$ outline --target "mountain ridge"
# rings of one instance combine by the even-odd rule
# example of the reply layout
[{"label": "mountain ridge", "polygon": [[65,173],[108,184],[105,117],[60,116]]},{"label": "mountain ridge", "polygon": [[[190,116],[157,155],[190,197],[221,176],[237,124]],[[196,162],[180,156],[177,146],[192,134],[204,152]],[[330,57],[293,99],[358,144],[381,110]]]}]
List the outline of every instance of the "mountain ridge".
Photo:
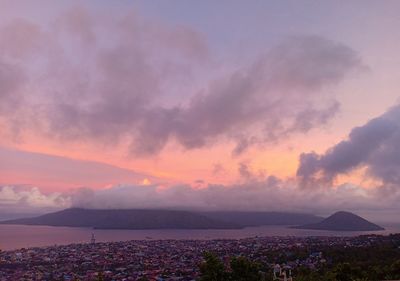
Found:
[{"label": "mountain ridge", "polygon": [[39,216],[32,218],[26,218],[4,221],[0,222],[2,224],[44,225],[51,226],[84,227],[90,227],[100,229],[235,229],[240,228],[240,226],[228,223],[217,221],[201,215],[186,211],[164,210],[121,209],[95,209],[72,208]]},{"label": "mountain ridge", "polygon": [[0,224],[46,225],[51,226],[88,227],[103,229],[206,229],[237,229],[251,226],[274,225],[290,225],[320,222],[323,218],[312,215],[305,214],[272,212],[210,212],[202,212],[171,210],[153,209],[95,209],[71,208],[60,211],[51,213],[31,218],[24,218],[2,221],[1,220]]},{"label": "mountain ridge", "polygon": [[270,212],[260,211],[216,211],[212,212],[206,212],[200,213],[211,218],[248,227],[266,225],[286,225],[307,224],[316,223],[321,221],[325,218],[310,214],[300,213],[268,211]]}]

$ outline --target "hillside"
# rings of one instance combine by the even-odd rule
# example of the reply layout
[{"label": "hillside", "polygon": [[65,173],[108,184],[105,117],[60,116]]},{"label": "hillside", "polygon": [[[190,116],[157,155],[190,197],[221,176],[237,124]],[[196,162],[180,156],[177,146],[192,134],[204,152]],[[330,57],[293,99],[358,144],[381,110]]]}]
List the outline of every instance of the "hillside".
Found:
[{"label": "hillside", "polygon": [[206,212],[202,214],[210,218],[246,227],[250,226],[273,225],[295,225],[312,224],[317,223],[323,220],[324,218],[309,214],[294,213],[276,212],[254,212],[220,211],[218,212]]},{"label": "hillside", "polygon": [[340,211],[342,212],[337,212],[325,219],[318,223],[301,225],[294,228],[305,229],[325,230],[336,231],[372,231],[385,230],[381,227],[368,221],[363,218],[352,213],[348,212]]},{"label": "hillside", "polygon": [[233,224],[220,221],[198,214],[186,211],[160,210],[148,210],[126,209],[113,210],[105,209],[90,209],[73,208],[51,213],[36,217],[11,220],[0,222],[2,224],[42,225],[53,226],[86,227],[90,227],[102,229],[219,229],[240,228],[240,226]]},{"label": "hillside", "polygon": [[81,227],[90,227],[102,229],[166,229],[170,228],[179,229],[233,229],[251,226],[272,225],[295,225],[308,224],[320,222],[323,218],[312,215],[291,213],[267,212],[234,212],[230,211],[222,212],[197,212],[170,210],[111,209],[90,209],[73,208],[47,214],[36,217],[22,218],[4,221],[0,223],[5,224],[39,225],[58,226]]}]

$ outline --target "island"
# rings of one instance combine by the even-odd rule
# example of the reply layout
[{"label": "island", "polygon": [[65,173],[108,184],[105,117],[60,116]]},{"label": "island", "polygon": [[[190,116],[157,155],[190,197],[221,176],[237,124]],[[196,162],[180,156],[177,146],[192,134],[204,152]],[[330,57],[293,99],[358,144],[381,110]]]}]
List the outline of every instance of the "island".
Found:
[{"label": "island", "polygon": [[340,211],[317,223],[307,224],[298,226],[294,226],[293,228],[302,229],[320,230],[339,231],[374,231],[385,230],[381,226],[374,224],[363,218],[357,215],[350,212]]},{"label": "island", "polygon": [[272,212],[238,212],[232,211],[200,212],[183,210],[143,209],[96,209],[70,208],[67,209],[34,217],[16,219],[1,221],[0,224],[38,225],[55,226],[80,227],[89,227],[99,229],[237,229],[251,226],[274,225],[297,225],[320,222],[323,218],[309,214],[305,214]]}]

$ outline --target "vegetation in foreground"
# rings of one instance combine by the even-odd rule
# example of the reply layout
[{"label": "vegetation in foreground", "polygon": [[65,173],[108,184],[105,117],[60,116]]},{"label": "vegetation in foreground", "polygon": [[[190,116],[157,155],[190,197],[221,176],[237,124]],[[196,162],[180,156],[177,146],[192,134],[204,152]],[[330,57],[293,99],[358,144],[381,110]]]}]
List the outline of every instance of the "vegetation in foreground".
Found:
[{"label": "vegetation in foreground", "polygon": [[[295,281],[366,281],[389,280],[400,280],[400,235],[391,235],[392,238],[382,243],[366,247],[326,246],[321,249],[323,256],[326,257],[326,262],[322,263],[318,268],[311,268],[303,266],[297,267],[292,270]],[[304,258],[309,253],[310,249],[299,249],[288,252],[274,252],[268,253],[268,263],[262,264],[253,261],[245,257],[231,257],[228,261],[224,261],[214,254],[208,252],[204,253],[204,262],[199,266],[200,274],[199,281],[268,281],[273,280],[273,266],[276,262],[282,264]]]}]

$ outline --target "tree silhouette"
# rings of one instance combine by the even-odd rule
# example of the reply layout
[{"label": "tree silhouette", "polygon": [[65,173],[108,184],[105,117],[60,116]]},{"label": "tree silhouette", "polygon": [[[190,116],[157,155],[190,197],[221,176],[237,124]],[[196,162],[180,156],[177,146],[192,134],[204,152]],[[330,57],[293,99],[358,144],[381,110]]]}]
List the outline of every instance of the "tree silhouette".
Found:
[{"label": "tree silhouette", "polygon": [[230,274],[230,280],[235,281],[258,281],[262,280],[262,275],[260,271],[260,265],[251,261],[244,257],[233,257],[230,263],[230,266],[232,271]]},{"label": "tree silhouette", "polygon": [[200,265],[200,275],[201,273],[200,281],[226,281],[228,277],[223,263],[222,262],[216,255],[208,252],[205,252],[203,255],[205,261]]}]

